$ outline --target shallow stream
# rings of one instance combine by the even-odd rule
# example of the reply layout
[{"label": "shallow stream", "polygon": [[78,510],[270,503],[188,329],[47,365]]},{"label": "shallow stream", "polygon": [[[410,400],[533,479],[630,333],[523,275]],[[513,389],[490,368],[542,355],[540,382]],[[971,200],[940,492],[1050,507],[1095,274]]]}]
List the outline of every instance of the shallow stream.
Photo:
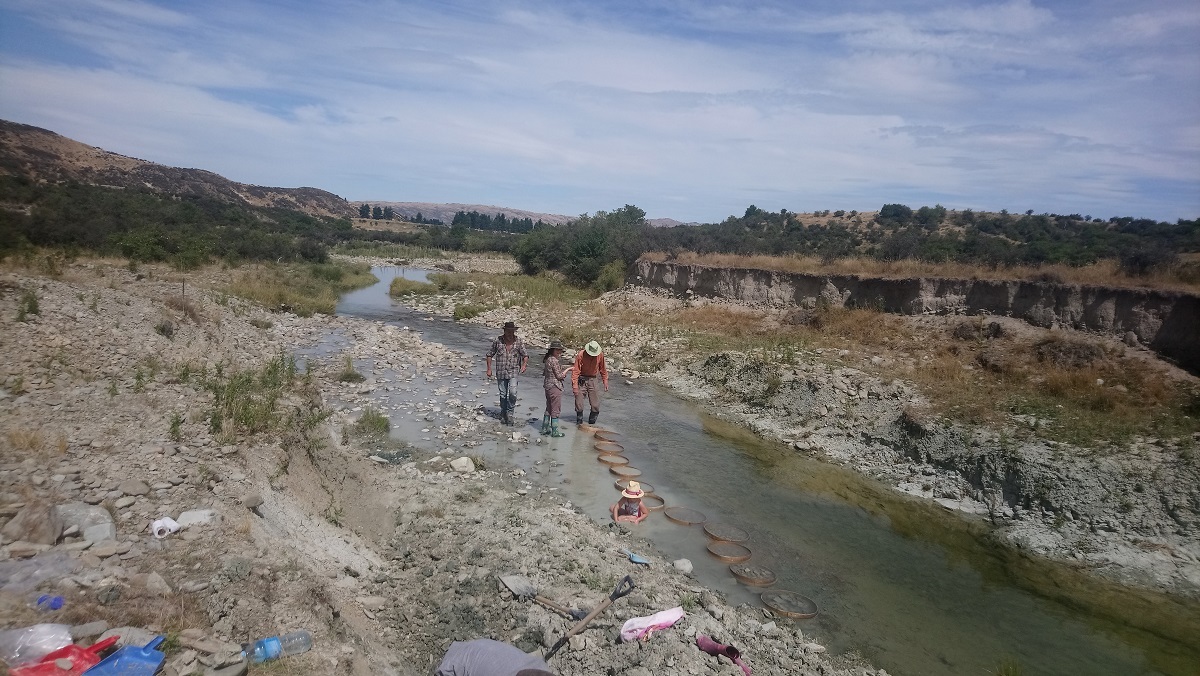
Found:
[{"label": "shallow stream", "polygon": [[[1197,608],[1164,603],[1165,597],[1127,590],[1052,562],[1030,559],[994,543],[985,524],[950,513],[933,503],[905,496],[869,478],[764,441],[718,419],[643,378],[630,385],[613,372],[598,426],[619,432],[625,455],[668,505],[698,509],[710,521],[734,525],[748,532],[753,564],[769,567],[779,578],[773,589],[789,589],[813,598],[821,609],[816,618],[798,621],[803,630],[834,651],[856,651],[894,676],[994,674],[1002,665],[1019,666],[1021,674],[1083,674],[1104,675],[1200,673],[1200,647],[1177,636],[1200,636]],[[419,331],[423,339],[463,352],[470,371],[447,372],[445,381],[408,382],[415,390],[394,397],[458,397],[496,411],[494,385],[485,381],[482,355],[497,330],[426,317],[392,300],[386,292],[393,277],[424,279],[424,270],[375,268],[379,284],[347,294],[338,305],[339,314],[389,322]],[[490,442],[469,451],[499,463],[521,467],[600,522],[608,523],[608,507],[618,496],[613,475],[596,458],[592,436],[567,425],[567,436],[544,445]],[[732,603],[759,603],[761,590],[738,584],[727,566],[705,551],[711,541],[699,526],[680,526],[657,511],[637,529],[669,558],[689,558],[701,583],[724,592]],[[535,438],[543,409],[540,351],[530,350],[530,372],[521,379],[518,413],[527,422],[519,431]],[[445,449],[428,435],[436,411],[393,416],[393,437],[433,453]],[[1140,613],[1135,622],[1109,619],[1114,608]],[[1141,628],[1171,626],[1175,640]],[[568,392],[563,413],[572,418]]]}]

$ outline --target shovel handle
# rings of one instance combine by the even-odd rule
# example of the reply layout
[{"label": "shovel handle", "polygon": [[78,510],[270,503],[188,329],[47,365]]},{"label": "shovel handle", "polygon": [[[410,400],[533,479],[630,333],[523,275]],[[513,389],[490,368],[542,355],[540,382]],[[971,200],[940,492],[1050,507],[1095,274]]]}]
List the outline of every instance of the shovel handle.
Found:
[{"label": "shovel handle", "polygon": [[565,607],[541,595],[535,595],[533,598],[534,601],[547,608],[567,616],[571,616],[571,611]]},{"label": "shovel handle", "polygon": [[634,589],[635,585],[630,576],[627,575],[621,580],[613,591],[601,604],[564,634],[547,653],[544,658],[548,660],[567,642],[570,637],[580,632],[594,619],[610,606],[615,600],[627,595]]}]

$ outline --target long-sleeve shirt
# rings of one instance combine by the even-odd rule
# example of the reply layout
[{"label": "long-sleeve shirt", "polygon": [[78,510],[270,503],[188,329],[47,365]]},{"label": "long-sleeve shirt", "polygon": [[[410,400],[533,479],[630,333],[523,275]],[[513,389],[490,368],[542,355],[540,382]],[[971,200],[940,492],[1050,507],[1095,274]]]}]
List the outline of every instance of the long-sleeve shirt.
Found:
[{"label": "long-sleeve shirt", "polygon": [[491,348],[485,357],[489,359],[495,358],[495,377],[499,380],[515,378],[520,374],[521,367],[527,358],[527,353],[521,338],[515,338],[513,343],[508,345],[504,344],[502,337],[498,337],[492,343]]},{"label": "long-sleeve shirt", "polygon": [[602,378],[603,385],[607,388],[608,384],[608,374],[605,361],[605,355],[602,353],[594,358],[583,350],[579,350],[576,354],[574,362],[572,379],[573,391],[578,391],[578,378],[583,377],[594,377],[598,375]]},{"label": "long-sleeve shirt", "polygon": [[548,390],[552,388],[563,389],[563,382],[569,370],[563,368],[557,356],[550,356],[546,358],[543,371],[544,383],[544,388]]}]

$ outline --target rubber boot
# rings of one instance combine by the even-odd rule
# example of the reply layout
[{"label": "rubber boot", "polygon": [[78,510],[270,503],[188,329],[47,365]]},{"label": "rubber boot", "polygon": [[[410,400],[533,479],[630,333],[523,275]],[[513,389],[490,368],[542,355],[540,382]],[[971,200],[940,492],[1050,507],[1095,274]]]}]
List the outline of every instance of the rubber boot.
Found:
[{"label": "rubber boot", "polygon": [[559,437],[564,437],[565,433],[560,430],[558,424],[558,418],[551,418],[551,427],[550,436],[558,438]]},{"label": "rubber boot", "polygon": [[750,667],[743,662],[740,657],[740,651],[735,647],[724,644],[720,644],[707,635],[698,634],[696,638],[696,644],[703,651],[711,655],[723,655],[732,660],[735,664],[741,668],[745,676],[750,676],[751,672]]},{"label": "rubber boot", "polygon": [[502,424],[506,425],[510,425],[511,423],[508,409],[505,402],[502,401],[500,409],[501,409],[501,413],[500,417]]},{"label": "rubber boot", "polygon": [[598,417],[599,411],[591,411],[588,418],[588,423],[594,425]]},{"label": "rubber boot", "polygon": [[547,434],[551,432],[551,419],[549,413],[545,413],[543,418],[542,425],[540,429],[540,434]]},{"label": "rubber boot", "polygon": [[583,412],[581,411],[576,411],[576,424],[580,426],[583,422]]}]

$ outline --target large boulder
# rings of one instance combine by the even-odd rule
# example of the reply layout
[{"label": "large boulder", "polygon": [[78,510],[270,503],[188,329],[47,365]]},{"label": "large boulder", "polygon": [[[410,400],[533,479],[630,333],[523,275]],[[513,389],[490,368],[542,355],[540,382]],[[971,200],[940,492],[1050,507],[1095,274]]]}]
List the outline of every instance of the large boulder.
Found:
[{"label": "large boulder", "polygon": [[58,511],[62,518],[64,528],[77,527],[86,541],[97,542],[116,539],[116,528],[111,515],[105,508],[80,502],[74,502],[58,506]]},{"label": "large boulder", "polygon": [[56,506],[48,503],[37,501],[26,504],[0,531],[6,542],[22,541],[35,544],[55,545],[64,529],[63,521]]}]

